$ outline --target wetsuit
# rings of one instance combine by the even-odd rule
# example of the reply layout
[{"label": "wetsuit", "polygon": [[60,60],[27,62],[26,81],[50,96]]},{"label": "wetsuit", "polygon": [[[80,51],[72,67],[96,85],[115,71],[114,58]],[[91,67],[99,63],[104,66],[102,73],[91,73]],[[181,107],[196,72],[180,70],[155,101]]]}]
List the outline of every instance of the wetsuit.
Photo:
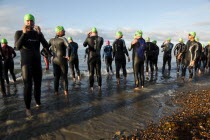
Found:
[{"label": "wetsuit", "polygon": [[196,41],[192,41],[188,40],[187,44],[183,47],[182,54],[183,57],[182,62],[182,77],[185,77],[186,73],[186,70],[188,66],[189,72],[189,78],[192,78],[193,76],[193,67],[189,66],[191,61],[196,61],[196,60],[198,57],[199,50],[199,46],[197,42]]},{"label": "wetsuit", "polygon": [[70,50],[69,44],[66,38],[64,37],[60,37],[56,35],[55,38],[50,39],[49,44],[49,46],[53,46],[50,48],[53,54],[53,64],[54,82],[54,91],[57,92],[58,92],[60,76],[61,78],[61,75],[64,81],[64,91],[68,91],[68,77],[67,79],[68,71],[68,60],[63,56],[67,56],[66,50]]},{"label": "wetsuit", "polygon": [[28,31],[25,33],[22,32],[22,30],[20,30],[16,32],[15,37],[15,45],[17,50],[20,50],[21,58],[21,62],[22,76],[24,84],[24,98],[27,110],[28,109],[30,109],[31,98],[32,90],[32,85],[34,82],[34,96],[36,103],[36,104],[40,105],[41,104],[40,99],[41,95],[41,91],[42,71],[41,61],[40,48],[40,43],[42,43],[42,45],[45,49],[49,51],[48,48],[48,44],[44,37],[42,33],[39,34],[35,31]]},{"label": "wetsuit", "polygon": [[208,45],[205,47],[205,51],[207,59],[207,68],[209,68],[210,70],[210,45]]},{"label": "wetsuit", "polygon": [[203,69],[205,70],[207,62],[207,58],[205,50],[205,48],[202,48],[200,59],[200,66],[202,62],[203,64]]},{"label": "wetsuit", "polygon": [[123,76],[126,77],[127,77],[126,64],[126,60],[125,53],[128,57],[129,56],[125,43],[126,42],[122,39],[116,39],[113,44],[113,58],[115,58],[116,72],[116,78],[119,79],[120,77],[120,71],[121,67],[123,71]]},{"label": "wetsuit", "polygon": [[197,42],[199,46],[198,51],[198,56],[195,62],[195,67],[194,68],[196,73],[197,69],[200,70],[201,64],[201,60],[200,56],[201,58],[202,48],[202,44],[199,42]]},{"label": "wetsuit", "polygon": [[159,47],[155,44],[154,43],[155,47],[154,58],[154,66],[157,73],[158,70],[158,65],[157,67],[159,53]]},{"label": "wetsuit", "polygon": [[154,43],[150,42],[146,42],[146,72],[150,71],[149,70],[149,66],[148,66],[150,63],[150,69],[153,74],[154,69],[153,64],[154,66],[154,55],[155,57],[154,53],[155,55],[155,50],[156,48]]},{"label": "wetsuit", "polygon": [[75,68],[78,76],[80,76],[79,64],[78,53],[78,44],[75,42],[71,42],[70,45],[70,49],[68,55],[70,58],[69,64],[71,71],[73,79],[74,77],[75,79],[75,72],[74,68]]},{"label": "wetsuit", "polygon": [[107,45],[104,47],[103,60],[105,55],[105,60],[107,72],[109,73],[109,67],[112,72],[112,46],[108,45]]},{"label": "wetsuit", "polygon": [[3,63],[2,62],[4,58],[5,60],[5,56],[3,50],[2,52],[1,42],[0,44],[0,77],[1,87],[1,91],[4,96],[6,95],[5,84],[3,76]]},{"label": "wetsuit", "polygon": [[93,87],[94,81],[94,71],[96,71],[97,78],[98,84],[98,86],[101,86],[102,82],[101,71],[101,56],[100,54],[101,48],[103,44],[103,42],[104,42],[102,37],[96,36],[90,36],[92,37],[87,37],[84,43],[83,44],[84,47],[88,46],[89,50],[89,58],[88,62],[90,69],[90,74],[89,79],[90,83],[90,87]]},{"label": "wetsuit", "polygon": [[[90,73],[89,60],[89,48],[86,48],[85,51],[84,60],[85,58],[86,60],[87,62],[88,70]],[[87,60],[86,58],[86,54],[87,56]]]},{"label": "wetsuit", "polygon": [[10,75],[11,74],[14,81],[14,82],[16,81],[16,77],[14,73],[14,63],[13,58],[16,57],[16,54],[13,48],[9,46],[6,46],[2,47],[2,49],[5,55],[4,66],[4,74],[7,84],[9,84],[9,81],[8,70],[10,71]]},{"label": "wetsuit", "polygon": [[181,53],[183,48],[185,44],[183,43],[180,43],[176,44],[176,45],[174,49],[174,54],[176,57],[177,68],[177,72],[179,72],[182,60],[182,58],[180,59],[178,59],[178,55]]},{"label": "wetsuit", "polygon": [[164,51],[163,58],[163,63],[162,72],[164,75],[165,67],[166,63],[168,63],[168,69],[170,73],[171,67],[171,57],[172,59],[171,55],[172,47],[173,49],[173,44],[171,43],[165,43],[160,47],[163,48],[163,53]]},{"label": "wetsuit", "polygon": [[41,50],[41,54],[44,58],[44,61],[46,66],[46,70],[49,70],[49,63],[51,63],[51,56],[46,52],[44,48]]},{"label": "wetsuit", "polygon": [[144,87],[144,53],[146,48],[146,44],[144,39],[138,39],[138,42],[132,45],[131,46],[129,49],[130,52],[133,48],[132,58],[133,62],[133,68],[135,81],[135,85],[136,87],[140,86],[140,82],[142,87],[143,85]]}]

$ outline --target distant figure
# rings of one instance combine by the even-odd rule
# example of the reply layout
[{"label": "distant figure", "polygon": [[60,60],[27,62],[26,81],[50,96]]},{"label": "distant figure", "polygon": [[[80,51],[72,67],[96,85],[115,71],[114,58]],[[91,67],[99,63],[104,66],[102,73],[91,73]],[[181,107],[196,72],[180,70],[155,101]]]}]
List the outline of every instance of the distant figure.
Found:
[{"label": "distant figure", "polygon": [[155,49],[154,58],[154,66],[157,74],[158,70],[158,65],[157,67],[158,61],[159,51],[159,47],[157,46],[157,42],[155,39],[152,43],[156,44],[155,45]]},{"label": "distant figure", "polygon": [[209,71],[210,69],[210,41],[208,41],[208,44],[205,48],[206,55],[207,59],[207,67],[206,67]]},{"label": "distant figure", "polygon": [[171,60],[172,56],[171,58],[171,52],[174,45],[171,43],[171,38],[169,38],[165,41],[164,41],[161,47],[162,49],[163,47],[163,53],[164,51],[163,58],[163,63],[162,70],[162,74],[164,74],[165,70],[165,66],[167,62],[168,64],[168,70],[170,75],[171,65]]},{"label": "distant figure", "polygon": [[205,71],[206,66],[207,62],[207,58],[205,50],[205,46],[206,45],[202,44],[202,48],[200,62],[200,66],[202,62],[203,67],[203,71]]},{"label": "distant figure", "polygon": [[69,58],[67,55],[66,50],[70,51],[69,50],[69,44],[67,40],[64,36],[65,35],[65,31],[63,26],[57,26],[55,29],[56,35],[54,38],[50,39],[49,44],[49,46],[52,46],[51,49],[53,53],[53,64],[54,82],[54,91],[55,95],[57,95],[59,94],[58,90],[59,86],[59,82],[61,75],[64,81],[63,83],[64,85],[64,95],[68,95],[68,62]]},{"label": "distant figure", "polygon": [[8,71],[9,69],[11,76],[12,74],[13,81],[16,82],[16,77],[14,73],[14,63],[13,58],[16,57],[16,54],[13,48],[7,45],[8,43],[6,39],[2,39],[1,41],[2,45],[2,49],[4,53],[5,57],[4,64],[4,74],[7,84],[9,84],[9,80]]},{"label": "distant figure", "polygon": [[137,31],[135,35],[135,37],[131,44],[130,48],[129,49],[130,52],[133,48],[132,54],[133,66],[133,67],[135,83],[135,90],[136,90],[141,86],[142,89],[144,86],[144,56],[145,58],[144,54],[146,49],[146,43],[144,39],[142,37],[142,33],[143,35],[142,31]]},{"label": "distant figure", "polygon": [[102,82],[101,69],[101,53],[100,55],[101,48],[103,44],[103,38],[99,36],[98,37],[98,32],[96,28],[94,26],[91,30],[91,32],[89,32],[85,41],[83,44],[84,47],[87,47],[88,45],[89,51],[89,58],[88,62],[90,69],[90,74],[89,78],[90,84],[90,90],[92,91],[94,90],[93,86],[94,82],[94,72],[96,71],[97,80],[98,82],[98,87],[100,91],[101,89]]},{"label": "distant figure", "polygon": [[177,73],[179,73],[181,65],[182,59],[183,58],[178,59],[179,54],[182,52],[184,45],[185,47],[184,40],[181,38],[179,38],[179,43],[177,44],[176,45],[174,49],[174,56],[176,57],[177,69]]},{"label": "distant figure", "polygon": [[49,65],[51,62],[51,57],[45,49],[44,48],[41,50],[41,54],[44,58],[44,60],[46,67],[46,68],[44,69],[49,70]]},{"label": "distant figure", "polygon": [[77,43],[73,41],[72,37],[68,37],[68,41],[70,45],[69,44],[70,48],[68,56],[70,57],[69,64],[73,79],[74,82],[76,82],[75,73],[74,67],[76,70],[78,78],[78,82],[80,82],[80,74],[79,65],[78,50],[78,45]]},{"label": "distant figure", "polygon": [[116,34],[116,39],[113,44],[113,61],[115,58],[116,71],[116,75],[117,83],[120,84],[120,70],[122,67],[124,79],[124,85],[126,82],[127,73],[126,68],[126,59],[125,55],[127,55],[128,59],[128,62],[130,62],[130,58],[126,47],[125,42],[122,38],[123,37],[123,33],[120,31],[119,30]]},{"label": "distant figure", "polygon": [[104,46],[103,55],[103,60],[104,62],[104,57],[105,55],[105,59],[106,67],[108,75],[109,75],[109,68],[111,70],[111,74],[113,74],[112,67],[112,54],[113,50],[111,45],[110,47],[110,42],[108,41],[106,41],[106,46]]}]

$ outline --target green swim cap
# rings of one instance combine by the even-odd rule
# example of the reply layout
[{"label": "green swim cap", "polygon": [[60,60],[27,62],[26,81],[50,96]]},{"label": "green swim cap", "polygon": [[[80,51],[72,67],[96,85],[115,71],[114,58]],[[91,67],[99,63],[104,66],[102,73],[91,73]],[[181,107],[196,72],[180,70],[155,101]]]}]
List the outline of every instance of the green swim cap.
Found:
[{"label": "green swim cap", "polygon": [[35,20],[34,16],[30,14],[26,14],[24,17],[24,21],[29,20],[35,21]]},{"label": "green swim cap", "polygon": [[202,44],[202,47],[205,47],[205,44]]},{"label": "green swim cap", "polygon": [[155,40],[151,41],[156,44],[158,42]]},{"label": "green swim cap", "polygon": [[91,32],[96,33],[97,33],[97,30],[94,26],[91,30]]},{"label": "green swim cap", "polygon": [[136,31],[136,34],[142,34],[144,33],[140,30]]},{"label": "green swim cap", "polygon": [[210,44],[210,41],[208,41],[208,44]]},{"label": "green swim cap", "polygon": [[146,41],[150,41],[150,38],[148,37],[147,36]]},{"label": "green swim cap", "polygon": [[8,43],[7,39],[3,38],[1,41],[1,43]]},{"label": "green swim cap", "polygon": [[180,43],[181,42],[185,42],[183,40],[183,38],[179,38]]},{"label": "green swim cap", "polygon": [[194,37],[196,36],[196,32],[190,32],[189,34]]},{"label": "green swim cap", "polygon": [[171,41],[171,38],[167,38],[167,41]]},{"label": "green swim cap", "polygon": [[68,37],[68,40],[73,40],[72,37]]},{"label": "green swim cap", "polygon": [[55,32],[58,33],[64,30],[64,27],[62,26],[58,26],[55,28]]},{"label": "green swim cap", "polygon": [[195,38],[195,41],[198,42],[199,42],[199,38]]},{"label": "green swim cap", "polygon": [[116,32],[116,36],[119,37],[123,36],[123,33],[121,31],[117,31],[119,32]]}]

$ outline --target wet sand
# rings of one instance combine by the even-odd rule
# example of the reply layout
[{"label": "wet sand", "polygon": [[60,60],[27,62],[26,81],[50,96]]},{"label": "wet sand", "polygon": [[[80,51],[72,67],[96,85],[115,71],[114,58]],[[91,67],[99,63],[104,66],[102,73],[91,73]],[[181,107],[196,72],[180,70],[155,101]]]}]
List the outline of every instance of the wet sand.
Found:
[{"label": "wet sand", "polygon": [[32,111],[33,117],[29,119],[25,117],[25,106],[23,100],[23,86],[22,82],[17,83],[15,88],[14,84],[9,87],[11,92],[9,97],[3,98],[0,99],[0,138],[5,140],[18,139],[24,140],[29,139],[39,140],[54,139],[91,140],[97,140],[101,139],[108,140],[112,140],[117,132],[119,131],[125,135],[133,134],[136,130],[134,129],[144,129],[147,124],[147,121],[152,120],[156,122],[165,115],[169,114],[176,110],[179,106],[175,105],[172,99],[178,92],[183,91],[187,92],[193,88],[199,89],[198,88],[204,89],[210,86],[209,73],[202,76],[198,76],[190,83],[181,83],[181,81],[177,80],[175,74],[169,77],[154,76],[153,80],[148,79],[144,89],[137,91],[133,90],[134,85],[133,74],[128,74],[128,81],[126,85],[122,84],[118,86],[116,82],[115,75],[110,79],[103,75],[103,82],[102,91],[100,92],[96,89],[93,94],[89,90],[88,78],[84,77],[82,80],[81,85],[74,84],[70,81],[69,88],[70,94],[66,98],[62,93],[58,96],[55,96],[53,92],[53,80],[49,79],[43,80],[42,87],[42,103],[43,107],[39,108],[35,107],[34,98],[32,101]]}]

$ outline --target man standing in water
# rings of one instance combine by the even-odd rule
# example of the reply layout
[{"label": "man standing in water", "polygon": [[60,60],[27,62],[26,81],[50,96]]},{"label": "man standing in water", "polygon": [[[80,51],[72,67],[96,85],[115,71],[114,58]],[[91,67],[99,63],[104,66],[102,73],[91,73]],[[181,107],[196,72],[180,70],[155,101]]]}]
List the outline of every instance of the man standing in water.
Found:
[{"label": "man standing in water", "polygon": [[119,30],[116,34],[117,37],[113,44],[113,61],[115,58],[116,72],[117,83],[120,84],[120,70],[122,67],[124,79],[124,83],[126,83],[127,72],[126,69],[126,59],[125,54],[126,54],[128,58],[128,62],[130,62],[130,58],[126,47],[125,42],[122,38],[123,37],[123,33],[120,31]]},{"label": "man standing in water", "polygon": [[68,37],[68,41],[70,45],[70,48],[68,56],[70,57],[69,64],[71,71],[74,83],[75,81],[76,83],[75,72],[74,67],[76,70],[78,78],[78,82],[80,82],[80,74],[79,65],[78,50],[78,45],[77,43],[73,41],[72,37]]},{"label": "man standing in water", "polygon": [[173,46],[173,44],[171,42],[171,38],[169,38],[165,41],[164,42],[161,47],[162,49],[163,47],[163,53],[164,51],[163,58],[163,62],[162,73],[164,76],[165,68],[166,63],[168,63],[168,70],[170,75],[171,65],[171,60],[172,56],[171,58],[171,53]]},{"label": "man standing in water", "polygon": [[59,94],[58,90],[59,86],[59,80],[61,75],[64,81],[64,95],[68,95],[68,77],[67,79],[68,73],[68,62],[69,58],[67,55],[66,50],[70,50],[69,44],[66,38],[62,36],[65,36],[65,31],[63,26],[57,26],[55,29],[56,34],[55,38],[50,39],[49,44],[49,46],[52,46],[51,49],[53,53],[53,63],[54,81],[54,87],[55,95],[57,95]]},{"label": "man standing in water", "polygon": [[158,65],[157,67],[159,53],[159,47],[155,44],[157,44],[157,41],[155,40],[151,43],[154,43],[155,47],[154,58],[154,66],[156,71],[156,75],[158,71]]},{"label": "man standing in water", "polygon": [[195,64],[195,62],[198,56],[199,50],[199,46],[197,42],[195,40],[196,33],[194,32],[190,32],[188,36],[188,40],[189,39],[187,43],[184,47],[181,53],[179,54],[178,58],[179,60],[182,56],[182,78],[183,82],[184,82],[187,66],[189,70],[189,81],[188,79],[189,83],[192,79],[193,75],[193,68]]},{"label": "man standing in water", "polygon": [[22,74],[24,85],[24,97],[26,108],[26,114],[27,116],[31,116],[30,104],[31,104],[32,85],[34,82],[34,97],[36,102],[36,106],[39,107],[41,104],[40,97],[41,99],[41,90],[42,72],[41,61],[40,48],[40,44],[41,42],[43,46],[48,52],[48,44],[43,35],[39,26],[35,26],[35,19],[33,15],[29,14],[28,14],[24,16],[24,21],[25,25],[23,26],[22,30],[16,31],[15,38],[15,45],[17,50],[20,50],[21,60],[21,64]]},{"label": "man standing in water", "polygon": [[13,48],[9,46],[8,47],[8,43],[6,39],[2,39],[1,41],[2,45],[2,49],[4,53],[5,57],[4,64],[4,74],[7,84],[9,84],[9,80],[8,71],[9,69],[10,73],[12,76],[14,83],[16,80],[16,78],[14,72],[14,63],[13,58],[16,57],[16,54]]},{"label": "man standing in water", "polygon": [[207,59],[207,65],[206,67],[209,71],[210,69],[210,41],[208,41],[208,45],[205,47],[205,51]]},{"label": "man standing in water", "polygon": [[104,62],[104,57],[105,55],[105,59],[106,67],[108,75],[109,75],[109,69],[110,69],[112,74],[113,74],[112,67],[112,55],[113,49],[112,51],[112,46],[110,46],[110,42],[108,41],[106,41],[106,47],[105,45],[103,52],[104,50],[103,55],[103,60]]},{"label": "man standing in water", "polygon": [[185,45],[183,39],[181,38],[179,38],[179,43],[177,44],[176,45],[174,49],[174,56],[176,57],[177,69],[177,73],[179,73],[180,68],[182,60],[182,58],[178,59],[179,54],[181,53],[184,46]]},{"label": "man standing in water", "polygon": [[89,32],[85,41],[83,44],[84,47],[88,46],[89,52],[89,58],[88,62],[90,69],[90,77],[89,75],[90,87],[91,91],[95,90],[94,89],[93,87],[94,81],[94,72],[96,71],[97,80],[98,82],[98,87],[100,91],[101,89],[102,82],[101,71],[101,53],[100,55],[101,48],[103,44],[103,38],[99,36],[98,37],[98,32],[96,28],[94,26],[91,30],[91,32]]},{"label": "man standing in water", "polygon": [[129,49],[130,52],[133,48],[132,61],[133,59],[133,66],[135,82],[135,90],[137,90],[141,84],[141,88],[145,87],[144,86],[144,55],[146,47],[146,45],[145,41],[142,37],[142,33],[141,31],[137,31],[135,35],[135,39],[133,40]]}]

